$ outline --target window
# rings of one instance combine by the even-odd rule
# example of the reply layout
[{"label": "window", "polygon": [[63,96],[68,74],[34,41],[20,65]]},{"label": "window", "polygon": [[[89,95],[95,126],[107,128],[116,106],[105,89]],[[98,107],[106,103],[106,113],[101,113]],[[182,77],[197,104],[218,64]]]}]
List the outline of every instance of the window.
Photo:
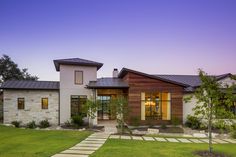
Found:
[{"label": "window", "polygon": [[81,71],[75,71],[75,84],[83,84],[83,72]]},{"label": "window", "polygon": [[170,93],[166,92],[159,92],[147,93],[143,92],[142,94],[141,92],[141,120],[153,119],[160,120],[170,120],[171,118],[171,100]]},{"label": "window", "polygon": [[71,116],[84,114],[82,112],[82,105],[83,105],[85,104],[87,100],[87,96],[85,95],[86,96],[82,95],[71,95]]},{"label": "window", "polygon": [[98,98],[96,99],[100,100],[101,103],[98,108],[98,118],[99,120],[110,119],[115,119],[115,117],[111,114],[111,110],[109,105],[111,98],[111,96],[109,95],[100,95],[96,97]]},{"label": "window", "polygon": [[23,98],[18,98],[18,104],[17,102],[18,106],[18,109],[24,109],[25,107],[25,99]]},{"label": "window", "polygon": [[48,109],[48,98],[42,98],[41,105],[42,103],[42,109]]}]

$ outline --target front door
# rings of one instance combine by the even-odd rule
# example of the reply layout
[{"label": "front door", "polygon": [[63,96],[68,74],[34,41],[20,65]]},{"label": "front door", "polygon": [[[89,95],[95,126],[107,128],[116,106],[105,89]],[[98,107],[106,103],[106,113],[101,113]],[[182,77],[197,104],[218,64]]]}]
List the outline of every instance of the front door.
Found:
[{"label": "front door", "polygon": [[108,120],[112,119],[111,113],[111,109],[110,104],[109,106],[111,100],[111,96],[109,95],[101,95],[96,98],[101,101],[101,104],[98,109],[98,119],[101,120]]}]

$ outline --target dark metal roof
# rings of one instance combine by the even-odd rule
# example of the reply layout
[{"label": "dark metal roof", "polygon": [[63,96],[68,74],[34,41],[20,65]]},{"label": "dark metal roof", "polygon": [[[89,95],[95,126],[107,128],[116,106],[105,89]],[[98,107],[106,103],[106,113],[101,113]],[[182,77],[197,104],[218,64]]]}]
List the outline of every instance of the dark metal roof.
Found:
[{"label": "dark metal roof", "polygon": [[128,88],[129,86],[128,84],[121,79],[117,78],[100,78],[98,79],[96,80],[98,81],[90,81],[87,87],[90,88]]},{"label": "dark metal roof", "polygon": [[144,76],[150,78],[159,80],[170,83],[178,85],[184,87],[188,87],[189,85],[182,82],[179,82],[175,80],[167,79],[163,77],[160,77],[156,75],[152,75],[145,73],[129,69],[125,68],[123,68],[120,72],[118,76],[120,78],[122,78],[129,72]]},{"label": "dark metal roof", "polygon": [[68,59],[62,59],[54,60],[54,64],[57,71],[60,71],[60,65],[74,65],[89,66],[93,66],[97,67],[97,71],[98,70],[103,66],[103,63],[101,63],[93,61],[83,59],[79,58],[70,58]]},{"label": "dark metal roof", "polygon": [[201,81],[198,75],[153,75],[156,76],[161,77],[161,78],[169,80],[174,81],[181,83],[186,84],[189,86],[194,87],[199,86],[201,83]]},{"label": "dark metal roof", "polygon": [[24,89],[41,90],[59,90],[59,82],[55,81],[37,81],[21,80],[10,80],[5,82],[1,85],[0,89]]}]

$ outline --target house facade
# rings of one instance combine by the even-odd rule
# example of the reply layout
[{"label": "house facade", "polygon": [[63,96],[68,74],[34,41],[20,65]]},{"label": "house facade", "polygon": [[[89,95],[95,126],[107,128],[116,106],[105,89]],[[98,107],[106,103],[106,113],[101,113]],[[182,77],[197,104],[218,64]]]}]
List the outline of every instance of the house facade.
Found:
[{"label": "house facade", "polygon": [[[93,122],[95,125],[104,120],[113,120],[117,118],[111,114],[111,110],[109,103],[112,99],[121,96],[125,96],[128,101],[129,115],[126,120],[127,124],[132,125],[133,121],[139,121],[141,125],[150,125],[171,124],[172,118],[177,118],[180,122],[184,122],[188,114],[192,114],[192,109],[197,102],[194,98],[189,102],[186,103],[183,99],[192,94],[197,87],[202,83],[197,75],[152,75],[130,69],[124,68],[119,72],[115,68],[112,77],[106,78],[97,78],[97,71],[104,65],[101,63],[78,58],[71,59],[66,59],[54,60],[55,69],[60,73],[60,81],[18,81],[14,80],[8,81],[2,84],[1,89],[3,89],[3,123],[10,123],[17,120],[25,124],[33,120],[37,123],[46,119],[52,124],[59,125],[63,124],[69,120],[72,116],[80,113],[83,105],[87,99],[99,99],[102,105],[97,110],[97,115]],[[236,83],[236,81],[231,79],[231,74],[215,76],[222,84],[231,84]],[[231,112],[236,112],[235,105]]]}]

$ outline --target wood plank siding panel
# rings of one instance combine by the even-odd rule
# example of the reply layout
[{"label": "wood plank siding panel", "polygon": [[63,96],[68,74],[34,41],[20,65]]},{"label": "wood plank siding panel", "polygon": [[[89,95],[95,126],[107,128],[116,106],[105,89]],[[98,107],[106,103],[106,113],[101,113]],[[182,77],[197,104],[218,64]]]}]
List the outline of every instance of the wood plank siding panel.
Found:
[{"label": "wood plank siding panel", "polygon": [[[123,80],[127,82],[129,84],[128,95],[129,109],[130,107],[129,119],[127,119],[127,123],[130,124],[132,123],[132,117],[139,117],[140,120],[141,118],[141,92],[170,92],[171,94],[171,118],[175,117],[179,118],[182,123],[183,109],[183,87],[178,85],[167,82],[160,80],[155,79],[129,72],[123,77]],[[164,120],[144,120],[139,122],[141,125],[150,124],[150,123],[154,125],[163,124],[170,124],[170,121]]]}]

